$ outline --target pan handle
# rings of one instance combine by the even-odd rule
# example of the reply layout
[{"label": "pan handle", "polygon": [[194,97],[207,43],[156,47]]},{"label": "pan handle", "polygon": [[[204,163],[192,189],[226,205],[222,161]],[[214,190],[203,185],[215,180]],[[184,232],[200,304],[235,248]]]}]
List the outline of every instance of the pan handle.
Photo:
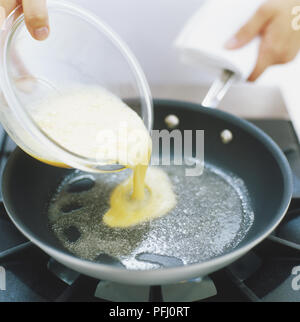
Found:
[{"label": "pan handle", "polygon": [[202,102],[202,106],[206,107],[215,108],[219,105],[220,102],[236,79],[236,74],[232,71],[225,69],[221,73],[220,77],[215,80],[210,88],[203,101]]}]

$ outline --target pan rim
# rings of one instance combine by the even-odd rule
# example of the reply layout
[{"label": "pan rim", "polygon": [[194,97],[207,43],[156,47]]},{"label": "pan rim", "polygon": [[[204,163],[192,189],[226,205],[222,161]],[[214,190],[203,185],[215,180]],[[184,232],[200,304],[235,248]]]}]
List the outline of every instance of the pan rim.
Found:
[{"label": "pan rim", "polygon": [[[208,271],[209,274],[228,265],[249,251],[267,237],[279,224],[283,218],[288,208],[292,198],[293,187],[291,170],[288,161],[276,143],[265,133],[257,127],[249,122],[231,114],[220,110],[204,107],[199,104],[184,101],[165,99],[154,99],[154,105],[164,106],[168,107],[175,106],[180,109],[188,108],[196,111],[199,110],[207,114],[213,115],[240,127],[259,140],[273,156],[279,166],[283,179],[283,192],[281,205],[274,216],[276,219],[267,225],[259,235],[251,238],[249,242],[242,246],[234,248],[229,252],[200,263],[194,263],[176,267],[161,268],[146,270],[132,270],[120,267],[115,267],[105,264],[97,263],[83,259],[58,249],[54,247],[50,246],[25,227],[22,222],[14,217],[5,201],[6,191],[4,184],[7,173],[6,169],[9,165],[9,159],[6,165],[3,173],[2,188],[4,206],[10,218],[14,224],[21,232],[26,237],[49,255],[54,257],[57,260],[67,266],[75,266],[78,271],[86,274],[88,268],[89,275],[98,278],[93,272],[100,271],[102,273],[98,275],[115,276],[109,280],[126,283],[144,285],[153,285],[153,281],[157,281],[161,284],[169,284],[170,281],[180,281],[199,276],[199,271]],[[16,149],[12,154],[18,153]],[[201,273],[200,276],[206,275]]]}]

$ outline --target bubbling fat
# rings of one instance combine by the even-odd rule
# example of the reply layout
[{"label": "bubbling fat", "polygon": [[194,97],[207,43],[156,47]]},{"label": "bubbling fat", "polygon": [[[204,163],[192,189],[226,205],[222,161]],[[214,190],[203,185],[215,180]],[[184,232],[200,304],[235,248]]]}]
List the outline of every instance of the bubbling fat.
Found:
[{"label": "bubbling fat", "polygon": [[[61,94],[56,94],[32,106],[32,115],[34,120],[45,133],[55,141],[68,150],[81,156],[99,161],[99,165],[116,163],[124,165],[132,169],[133,173],[131,177],[123,183],[116,187],[111,196],[110,203],[111,207],[103,218],[104,222],[111,227],[127,227],[165,214],[175,206],[176,200],[171,184],[166,174],[156,169],[147,170],[151,154],[152,143],[148,132],[141,118],[120,99],[108,91],[100,87],[87,86],[74,90],[69,90]],[[60,166],[65,166],[58,162],[39,158],[42,162]]]},{"label": "bubbling fat", "polygon": [[[167,216],[159,216],[152,220],[147,220],[135,225],[119,228],[112,227],[106,224],[102,217],[107,217],[113,202],[108,202],[113,190],[122,186],[122,182],[127,183],[131,176],[130,169],[117,173],[98,174],[94,175],[83,173],[77,170],[73,171],[63,179],[49,203],[48,212],[49,223],[53,232],[65,249],[80,258],[98,262],[103,254],[116,263],[124,265],[128,269],[151,269],[203,262],[232,251],[245,237],[254,222],[254,215],[250,197],[246,186],[242,179],[233,174],[206,163],[202,176],[185,176],[185,167],[175,165],[155,167],[150,167],[146,175],[146,185],[156,184],[160,190],[161,194],[155,194],[152,190],[152,198],[160,205],[162,213],[169,211]],[[176,207],[168,211],[175,195],[169,189],[170,185],[161,185],[166,181],[171,181],[177,200]],[[146,188],[146,201],[149,196]],[[124,223],[129,223],[126,217]],[[151,207],[149,202],[146,207]]]}]

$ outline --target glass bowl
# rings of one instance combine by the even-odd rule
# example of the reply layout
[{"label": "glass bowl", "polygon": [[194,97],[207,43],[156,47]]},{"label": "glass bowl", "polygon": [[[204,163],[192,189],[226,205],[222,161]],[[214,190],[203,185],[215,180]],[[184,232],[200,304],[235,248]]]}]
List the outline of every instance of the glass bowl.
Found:
[{"label": "glass bowl", "polygon": [[92,14],[75,5],[60,1],[49,0],[48,5],[50,24],[50,34],[47,40],[43,41],[34,40],[26,29],[22,9],[19,7],[10,14],[1,32],[0,45],[0,78],[2,94],[0,98],[0,120],[4,128],[19,147],[32,156],[47,163],[58,166],[72,167],[91,172],[116,171],[125,167],[119,164],[106,164],[106,160],[98,160],[79,155],[67,149],[46,134],[34,121],[31,114],[30,106],[39,100],[62,90],[71,84],[93,85],[102,86],[123,100],[141,116],[148,131],[152,129],[152,100],[148,84],[142,71],[136,59],[127,46],[108,26]]}]

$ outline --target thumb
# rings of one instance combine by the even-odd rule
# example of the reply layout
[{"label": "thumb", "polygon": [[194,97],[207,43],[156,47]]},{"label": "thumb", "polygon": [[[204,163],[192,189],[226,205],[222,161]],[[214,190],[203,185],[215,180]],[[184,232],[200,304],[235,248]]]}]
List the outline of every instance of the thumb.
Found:
[{"label": "thumb", "polygon": [[0,28],[4,28],[3,27],[6,17],[6,12],[4,7],[0,6]]},{"label": "thumb", "polygon": [[261,6],[245,25],[243,25],[235,35],[225,43],[225,49],[237,49],[247,44],[248,43],[259,34],[271,18],[274,12],[271,6],[268,3]]}]

